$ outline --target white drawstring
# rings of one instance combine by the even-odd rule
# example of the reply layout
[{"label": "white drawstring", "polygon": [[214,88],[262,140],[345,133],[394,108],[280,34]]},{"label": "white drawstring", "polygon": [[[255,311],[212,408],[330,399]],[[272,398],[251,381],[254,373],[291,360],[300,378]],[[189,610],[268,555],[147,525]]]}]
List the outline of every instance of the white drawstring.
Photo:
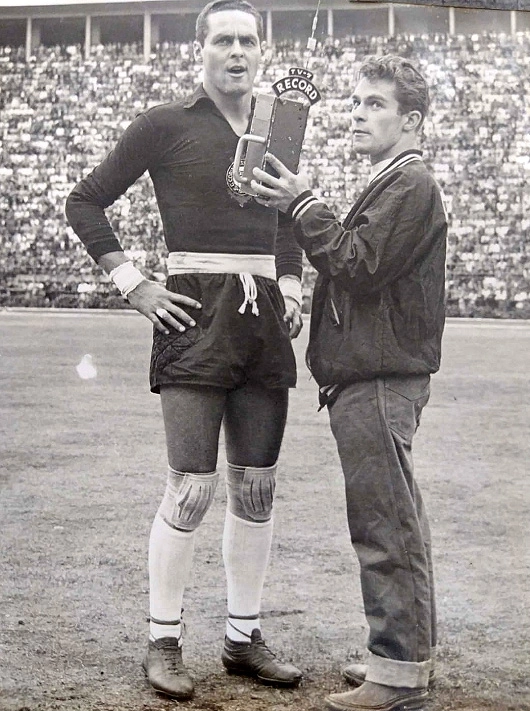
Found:
[{"label": "white drawstring", "polygon": [[239,277],[243,285],[244,293],[244,300],[238,311],[241,314],[245,313],[248,304],[252,304],[252,312],[255,316],[259,316],[259,310],[256,302],[257,294],[257,287],[253,275],[248,272],[241,272]]}]

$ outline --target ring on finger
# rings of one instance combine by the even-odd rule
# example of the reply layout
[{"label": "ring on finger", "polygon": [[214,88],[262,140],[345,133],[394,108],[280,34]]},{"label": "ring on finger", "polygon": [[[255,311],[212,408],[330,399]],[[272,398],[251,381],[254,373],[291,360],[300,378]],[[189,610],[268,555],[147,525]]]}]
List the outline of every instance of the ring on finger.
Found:
[{"label": "ring on finger", "polygon": [[155,312],[158,317],[164,319],[168,317],[169,316],[169,312],[164,308],[157,308]]}]

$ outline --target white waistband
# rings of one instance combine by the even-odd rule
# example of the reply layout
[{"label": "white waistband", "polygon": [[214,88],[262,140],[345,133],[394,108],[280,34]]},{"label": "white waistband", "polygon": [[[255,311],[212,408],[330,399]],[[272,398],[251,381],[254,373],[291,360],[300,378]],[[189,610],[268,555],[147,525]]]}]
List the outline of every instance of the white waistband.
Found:
[{"label": "white waistband", "polygon": [[170,252],[167,259],[167,269],[169,275],[188,273],[231,273],[236,274],[247,273],[276,280],[275,256],[269,255],[250,255],[219,253]]}]

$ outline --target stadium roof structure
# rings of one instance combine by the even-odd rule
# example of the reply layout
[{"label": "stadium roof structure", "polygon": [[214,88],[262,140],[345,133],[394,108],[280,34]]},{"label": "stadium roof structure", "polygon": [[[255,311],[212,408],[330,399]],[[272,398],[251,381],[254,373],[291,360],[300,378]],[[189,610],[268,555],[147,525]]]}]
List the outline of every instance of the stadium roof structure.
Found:
[{"label": "stadium roof structure", "polygon": [[[530,0],[406,0],[406,4],[430,6],[454,7],[473,10],[471,9],[512,10],[521,11],[530,10]],[[397,3],[401,0],[386,0],[391,3]],[[348,0],[353,4],[358,4],[358,0]],[[362,0],[370,2],[378,2],[378,0]]]},{"label": "stadium roof structure", "polygon": [[[466,8],[471,9],[485,9],[530,11],[530,0],[405,0],[385,0],[382,4],[381,0],[346,0],[342,2],[335,2],[331,0],[321,0],[321,7],[340,7],[348,3],[356,5],[367,3],[382,5],[387,3]],[[0,0],[0,8],[34,8],[56,6],[95,5],[105,6],[118,5],[122,3],[128,3],[149,6],[160,3],[160,0],[107,0],[103,2],[99,0]],[[289,0],[283,3],[272,0],[259,2],[254,3],[260,10],[275,9],[292,9],[301,8],[306,9],[317,5],[317,0],[313,3],[309,0]],[[180,6],[183,11],[194,10],[201,7],[205,4],[203,0],[188,1],[174,0],[172,4]]]},{"label": "stadium roof structure", "polygon": [[[0,0],[0,18],[47,17],[60,17],[88,15],[104,16],[133,13],[190,14],[197,15],[204,6],[207,0]],[[387,1],[374,3],[373,0],[361,0],[353,5],[347,0],[321,0],[320,5],[317,0],[253,0],[254,5],[261,13],[274,12],[293,12],[302,11],[313,14],[319,6],[320,15],[337,10],[345,11],[356,9],[388,8],[392,3]]]},{"label": "stadium roof structure", "polygon": [[[445,32],[449,34],[492,31],[514,34],[530,30],[530,13],[517,11],[530,8],[530,0],[409,0],[402,2],[394,0],[297,0],[254,0],[254,4],[264,17],[266,39],[269,44],[293,38],[306,39],[312,34],[315,11],[319,9],[315,39],[323,41],[327,38],[338,39],[356,34],[394,35],[400,32],[416,33]],[[39,45],[83,45],[87,58],[93,46],[111,43],[142,43],[144,50],[144,58],[147,63],[154,48],[162,42],[188,42],[194,35],[196,17],[207,0],[0,0],[0,45],[24,47],[28,62]]]},{"label": "stadium roof structure", "polygon": [[[198,13],[207,0],[0,0],[0,16],[19,16],[29,14],[36,16],[50,14],[54,15],[96,11],[101,14],[109,14],[122,11],[128,8],[148,12],[158,11],[182,13]],[[530,0],[404,0],[341,0],[306,0],[254,0],[255,7],[261,11],[295,11],[299,10],[314,11],[319,6],[320,11],[333,10],[342,10],[350,8],[386,7],[390,5],[443,7],[448,8],[481,9],[530,11]]]},{"label": "stadium roof structure", "polygon": [[[52,10],[57,10],[52,14],[58,14],[64,10],[68,15],[70,10],[75,11],[85,10],[92,12],[96,9],[98,13],[109,14],[128,6],[142,12],[165,11],[175,13],[198,13],[208,0],[0,0],[0,16],[6,16],[12,11],[25,11],[35,16],[48,13]],[[262,12],[271,11],[316,11],[318,4],[318,0],[254,0],[255,7]],[[347,0],[321,0],[320,10],[333,9],[348,9],[352,7]],[[374,2],[363,0],[355,5],[370,7]],[[379,4],[383,6],[389,4],[385,1]]]},{"label": "stadium roof structure", "polygon": [[[0,0],[0,8],[19,7],[29,7],[36,8],[46,6],[97,5],[109,7],[123,3],[130,3],[148,6],[159,4],[172,5],[174,9],[186,12],[201,10],[208,0],[104,0]],[[317,10],[318,0],[254,0],[253,4],[260,11],[273,10],[295,10],[299,9],[310,10]],[[333,8],[348,8],[348,0],[321,0],[320,9]],[[361,5],[365,2],[374,4],[372,0],[361,0]]]},{"label": "stadium roof structure", "polygon": [[[34,8],[54,6],[89,5],[95,4],[108,6],[125,2],[134,2],[148,5],[159,0],[105,0],[105,3],[100,0],[0,0],[0,8],[10,8],[14,7],[19,8]],[[184,5],[192,5],[192,3],[178,3]]]}]

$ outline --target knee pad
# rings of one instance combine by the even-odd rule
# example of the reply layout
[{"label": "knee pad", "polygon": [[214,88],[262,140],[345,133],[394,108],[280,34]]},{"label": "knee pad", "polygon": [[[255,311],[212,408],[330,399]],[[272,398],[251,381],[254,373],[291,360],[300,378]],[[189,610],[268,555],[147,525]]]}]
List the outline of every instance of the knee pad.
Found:
[{"label": "knee pad", "polygon": [[216,471],[209,473],[186,473],[177,471],[169,467],[168,477],[166,490],[158,512],[164,521],[173,528],[189,532],[195,530],[202,521],[212,502],[217,485],[219,475]]},{"label": "knee pad", "polygon": [[227,474],[227,499],[230,512],[241,519],[253,522],[267,522],[272,516],[272,510],[276,479],[277,464],[262,468],[237,466],[229,463]]}]

